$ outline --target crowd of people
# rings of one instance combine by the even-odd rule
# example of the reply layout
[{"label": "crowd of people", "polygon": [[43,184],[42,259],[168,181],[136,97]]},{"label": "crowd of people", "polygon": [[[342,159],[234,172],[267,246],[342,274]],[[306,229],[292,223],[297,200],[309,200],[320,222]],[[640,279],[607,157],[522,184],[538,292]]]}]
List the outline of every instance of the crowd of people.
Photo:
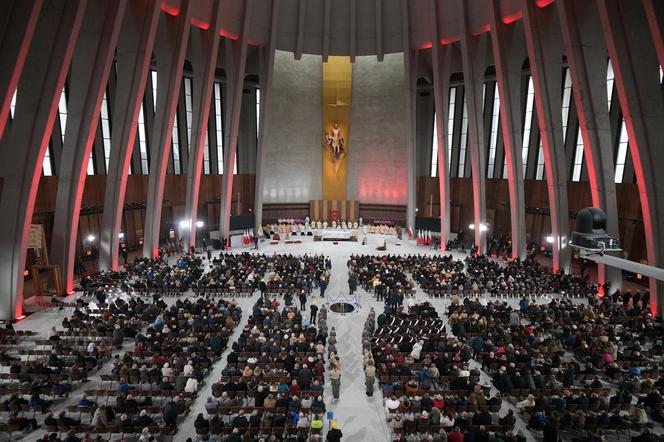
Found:
[{"label": "crowd of people", "polygon": [[324,399],[325,343],[329,335],[326,322],[326,310],[322,307],[317,327],[310,323],[297,307],[281,306],[277,300],[270,301],[260,296],[253,307],[252,314],[238,339],[233,343],[220,379],[212,387],[212,396],[208,398],[205,405],[207,417],[201,415],[197,420],[196,430],[200,435],[209,432],[214,434],[239,435],[246,438],[267,435],[278,435],[279,439],[291,436],[299,440],[321,432],[323,415],[326,409]]},{"label": "crowd of people", "polygon": [[[128,433],[146,441],[160,433],[172,433],[189,411],[212,367],[230,344],[226,362],[194,424],[198,438],[236,441],[260,439],[287,440],[320,440],[325,419],[325,379],[329,379],[333,403],[341,397],[342,371],[335,328],[327,328],[327,308],[315,298],[324,294],[331,275],[331,260],[321,255],[271,255],[246,253],[222,253],[213,260],[186,255],[175,258],[135,259],[123,271],[93,274],[80,279],[86,295],[70,305],[73,312],[44,337],[30,339],[34,347],[17,345],[0,353],[0,364],[8,366],[11,383],[3,386],[3,403],[12,412],[8,422],[20,430],[33,430],[42,426],[69,442],[76,442],[82,432],[89,441],[102,431]],[[638,431],[637,441],[657,440],[651,431],[653,422],[664,422],[663,322],[651,315],[649,292],[616,291],[604,297],[597,296],[598,287],[588,279],[561,273],[552,274],[535,260],[497,262],[480,254],[456,261],[451,255],[351,255],[348,264],[350,293],[361,287],[385,304],[381,314],[370,308],[361,337],[366,396],[373,396],[376,383],[383,392],[385,413],[394,441],[526,440],[514,427],[520,413],[532,432],[541,432],[546,442],[568,437],[594,442],[610,431]],[[243,321],[240,307],[212,294],[261,291],[238,338],[231,340],[232,331]],[[444,320],[431,303],[414,298],[417,285],[432,296],[450,295]],[[111,374],[101,374],[101,387],[76,391],[73,383],[88,379],[109,360]],[[155,289],[194,290],[194,295],[164,300]],[[77,405],[61,409],[60,401],[75,392]],[[19,337],[7,332],[4,343],[18,343]],[[334,427],[331,440],[342,433]]]},{"label": "crowd of people", "polygon": [[385,409],[394,440],[447,440],[448,434],[457,431],[472,433],[475,438],[482,437],[482,433],[495,432],[511,437],[515,419],[509,414],[500,417],[502,398],[498,395],[489,397],[490,386],[480,384],[480,371],[469,364],[472,354],[464,341],[448,334],[445,323],[430,304],[425,302],[411,307],[406,314],[388,307],[376,320],[377,325],[370,339],[370,350],[365,351],[365,363],[367,367],[367,384],[374,364],[385,400]]}]

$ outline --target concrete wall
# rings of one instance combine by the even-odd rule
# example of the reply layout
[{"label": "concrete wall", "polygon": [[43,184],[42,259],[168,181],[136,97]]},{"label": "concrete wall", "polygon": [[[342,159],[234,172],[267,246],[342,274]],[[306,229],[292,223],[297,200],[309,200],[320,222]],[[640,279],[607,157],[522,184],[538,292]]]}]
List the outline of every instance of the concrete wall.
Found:
[{"label": "concrete wall", "polygon": [[353,70],[351,125],[350,124],[347,194],[349,199],[356,199],[363,203],[392,204],[407,204],[407,196],[406,117],[403,54],[386,55],[383,62],[377,62],[375,56],[357,57]]},{"label": "concrete wall", "polygon": [[271,118],[266,131],[266,160],[264,168],[265,177],[263,193],[265,202],[305,202],[322,197],[321,177],[322,171],[322,91],[322,62],[320,56],[303,55],[300,61],[296,61],[291,53],[276,51],[273,81]]},{"label": "concrete wall", "polygon": [[240,134],[239,132],[237,151],[238,173],[255,173],[257,136],[256,127],[256,88],[245,88],[242,95],[242,104],[240,122]]},{"label": "concrete wall", "polygon": [[423,91],[418,91],[416,95],[416,104],[417,108],[416,121],[416,176],[430,176],[431,169],[433,133],[434,119],[434,98],[432,89]]}]

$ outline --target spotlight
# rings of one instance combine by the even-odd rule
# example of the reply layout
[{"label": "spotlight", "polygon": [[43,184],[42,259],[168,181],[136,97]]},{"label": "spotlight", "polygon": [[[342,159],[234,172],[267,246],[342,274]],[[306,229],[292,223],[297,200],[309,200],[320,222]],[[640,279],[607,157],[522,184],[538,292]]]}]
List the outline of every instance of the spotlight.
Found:
[{"label": "spotlight", "polygon": [[546,242],[550,244],[553,244],[554,242],[554,237],[552,235],[548,235],[546,238]]},{"label": "spotlight", "polygon": [[120,232],[118,235],[119,239],[123,239],[125,238],[125,234],[124,232]]},{"label": "spotlight", "polygon": [[[480,231],[484,232],[487,231],[488,231],[489,226],[485,223],[480,223]],[[475,224],[469,224],[468,228],[471,230],[475,230]]]},{"label": "spotlight", "polygon": [[91,234],[87,236],[87,241],[90,242],[94,242],[96,238],[95,237],[95,236]]},{"label": "spotlight", "polygon": [[179,226],[180,228],[184,229],[189,227],[189,222],[185,220],[181,220],[183,221],[180,221]]},{"label": "spotlight", "polygon": [[196,226],[199,228],[202,228],[204,226],[204,222],[199,220],[199,221],[196,222]]}]

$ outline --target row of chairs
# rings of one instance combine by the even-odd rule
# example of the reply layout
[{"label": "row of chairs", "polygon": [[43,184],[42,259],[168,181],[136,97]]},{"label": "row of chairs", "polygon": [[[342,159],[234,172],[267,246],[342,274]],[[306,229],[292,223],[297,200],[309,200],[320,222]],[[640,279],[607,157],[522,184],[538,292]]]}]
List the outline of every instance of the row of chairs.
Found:
[{"label": "row of chairs", "polygon": [[[434,425],[423,425],[419,423],[410,433],[407,429],[401,428],[394,428],[392,432],[399,434],[405,434],[421,432],[427,432],[433,434],[438,433],[442,427],[447,433],[448,433],[453,431],[453,427],[445,427]],[[514,426],[512,425],[491,425],[486,428],[486,431],[503,434],[513,430]],[[471,426],[467,430],[474,431],[478,431],[480,426]]]}]

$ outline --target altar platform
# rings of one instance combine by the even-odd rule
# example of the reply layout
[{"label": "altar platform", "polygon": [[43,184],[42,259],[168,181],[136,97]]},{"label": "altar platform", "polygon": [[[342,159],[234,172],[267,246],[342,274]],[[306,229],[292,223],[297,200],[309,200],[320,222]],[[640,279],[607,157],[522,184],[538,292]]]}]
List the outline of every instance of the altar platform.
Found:
[{"label": "altar platform", "polygon": [[318,230],[314,231],[314,241],[357,241],[358,235],[358,230],[338,229],[327,229],[323,230]]}]

